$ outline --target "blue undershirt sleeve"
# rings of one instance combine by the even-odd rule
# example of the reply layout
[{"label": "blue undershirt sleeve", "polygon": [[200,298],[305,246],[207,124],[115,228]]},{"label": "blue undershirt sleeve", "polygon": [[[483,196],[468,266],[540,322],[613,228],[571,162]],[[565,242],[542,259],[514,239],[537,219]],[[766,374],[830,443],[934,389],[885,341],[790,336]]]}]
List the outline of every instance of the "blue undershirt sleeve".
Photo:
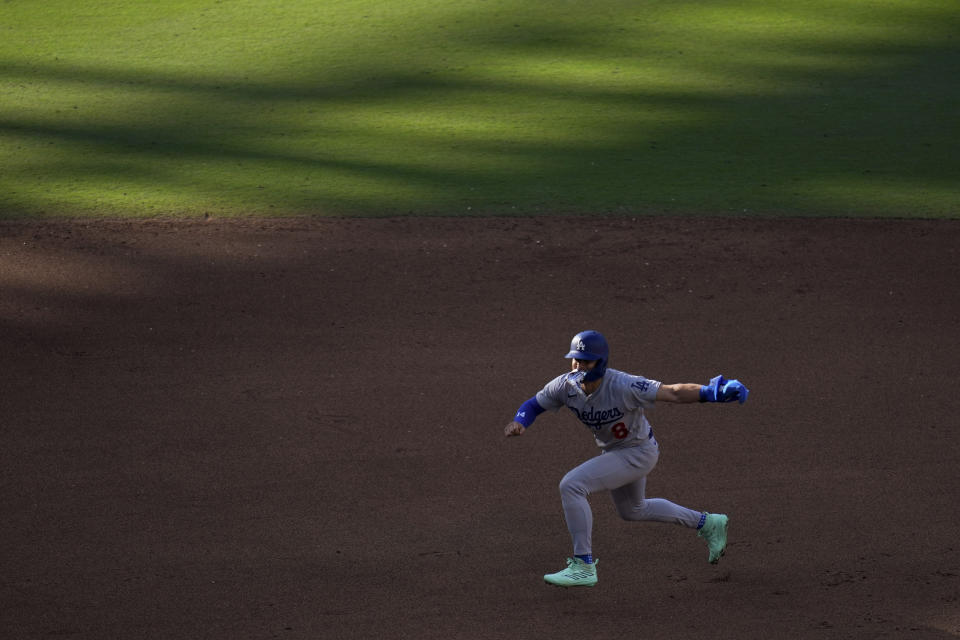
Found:
[{"label": "blue undershirt sleeve", "polygon": [[545,411],[536,400],[535,395],[521,405],[516,414],[514,420],[525,427],[529,427],[534,421],[539,414]]}]

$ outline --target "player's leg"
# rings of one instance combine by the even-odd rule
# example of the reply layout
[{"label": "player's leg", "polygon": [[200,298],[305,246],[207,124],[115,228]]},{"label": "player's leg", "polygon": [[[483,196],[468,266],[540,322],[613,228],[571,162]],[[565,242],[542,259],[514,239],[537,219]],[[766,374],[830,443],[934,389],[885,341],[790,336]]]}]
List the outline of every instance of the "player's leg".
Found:
[{"label": "player's leg", "polygon": [[646,477],[640,479],[611,491],[611,495],[618,513],[623,519],[633,521],[653,521],[677,524],[691,528],[698,528],[704,515],[702,512],[689,509],[662,498],[645,498],[645,491]]},{"label": "player's leg", "polygon": [[728,517],[723,514],[710,514],[706,512],[692,510],[661,498],[645,498],[646,476],[656,463],[658,453],[651,459],[651,453],[627,450],[626,456],[637,459],[633,462],[639,467],[647,469],[644,476],[611,491],[611,495],[618,513],[624,520],[639,521],[655,521],[677,524],[698,530],[698,535],[707,541],[709,549],[708,561],[715,564],[725,553]]},{"label": "player's leg", "polygon": [[661,498],[645,498],[646,477],[654,468],[659,458],[659,448],[631,448],[623,450],[622,454],[629,463],[644,474],[633,481],[611,490],[611,495],[618,513],[624,520],[639,521],[654,521],[672,523],[694,528],[699,526],[702,513],[681,506]]},{"label": "player's leg", "polygon": [[644,471],[631,465],[617,452],[608,452],[595,457],[583,463],[566,474],[559,485],[564,515],[573,543],[575,556],[589,556],[592,552],[592,512],[587,498],[590,494],[602,491],[608,491],[635,481]]},{"label": "player's leg", "polygon": [[548,583],[560,586],[594,586],[597,582],[596,563],[592,556],[592,515],[587,496],[600,490],[609,490],[627,483],[636,478],[637,471],[619,456],[609,453],[604,453],[583,463],[566,474],[559,484],[565,519],[574,545],[574,557],[568,559],[567,568],[556,573],[544,575],[544,580]]}]

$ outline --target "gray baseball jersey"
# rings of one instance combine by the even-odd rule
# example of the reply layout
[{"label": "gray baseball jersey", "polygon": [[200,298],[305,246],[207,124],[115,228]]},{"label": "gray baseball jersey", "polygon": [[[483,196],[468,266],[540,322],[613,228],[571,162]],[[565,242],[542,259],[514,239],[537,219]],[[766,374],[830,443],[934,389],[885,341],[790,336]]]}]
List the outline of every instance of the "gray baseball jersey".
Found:
[{"label": "gray baseball jersey", "polygon": [[606,450],[624,447],[656,447],[650,425],[643,410],[653,406],[661,382],[608,368],[598,389],[588,397],[578,384],[583,374],[579,372],[571,372],[561,375],[547,383],[543,389],[536,394],[536,399],[540,406],[546,410],[556,411],[565,406],[571,409],[582,423],[591,430],[599,447]]}]

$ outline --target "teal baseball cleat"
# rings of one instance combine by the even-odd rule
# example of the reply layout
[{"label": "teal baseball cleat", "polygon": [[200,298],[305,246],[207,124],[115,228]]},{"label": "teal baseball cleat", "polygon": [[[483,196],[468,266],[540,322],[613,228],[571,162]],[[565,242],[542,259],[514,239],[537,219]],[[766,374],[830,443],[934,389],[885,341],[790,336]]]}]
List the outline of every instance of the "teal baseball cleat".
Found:
[{"label": "teal baseball cleat", "polygon": [[578,558],[567,558],[567,568],[559,572],[551,574],[544,575],[545,582],[557,586],[567,587],[580,586],[586,586],[591,587],[597,584],[597,578],[596,559],[591,565]]},{"label": "teal baseball cleat", "polygon": [[727,542],[727,536],[728,516],[723,514],[706,514],[705,520],[703,525],[698,532],[698,537],[704,538],[707,541],[709,549],[709,561],[712,565],[718,563],[719,559],[724,555]]}]

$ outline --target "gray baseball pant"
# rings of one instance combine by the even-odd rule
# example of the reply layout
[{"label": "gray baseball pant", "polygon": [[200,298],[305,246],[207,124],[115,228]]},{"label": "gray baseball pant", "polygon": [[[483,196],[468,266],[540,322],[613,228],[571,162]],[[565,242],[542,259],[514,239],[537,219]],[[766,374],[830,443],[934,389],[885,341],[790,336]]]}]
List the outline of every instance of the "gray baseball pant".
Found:
[{"label": "gray baseball pant", "polygon": [[610,492],[619,515],[625,520],[668,522],[696,529],[701,520],[702,512],[689,509],[660,498],[645,498],[646,476],[653,470],[659,458],[659,449],[655,441],[650,441],[651,446],[622,448],[607,451],[585,462],[568,472],[561,481],[559,486],[565,519],[572,538],[575,555],[592,554],[592,512],[586,496],[605,490]]}]

